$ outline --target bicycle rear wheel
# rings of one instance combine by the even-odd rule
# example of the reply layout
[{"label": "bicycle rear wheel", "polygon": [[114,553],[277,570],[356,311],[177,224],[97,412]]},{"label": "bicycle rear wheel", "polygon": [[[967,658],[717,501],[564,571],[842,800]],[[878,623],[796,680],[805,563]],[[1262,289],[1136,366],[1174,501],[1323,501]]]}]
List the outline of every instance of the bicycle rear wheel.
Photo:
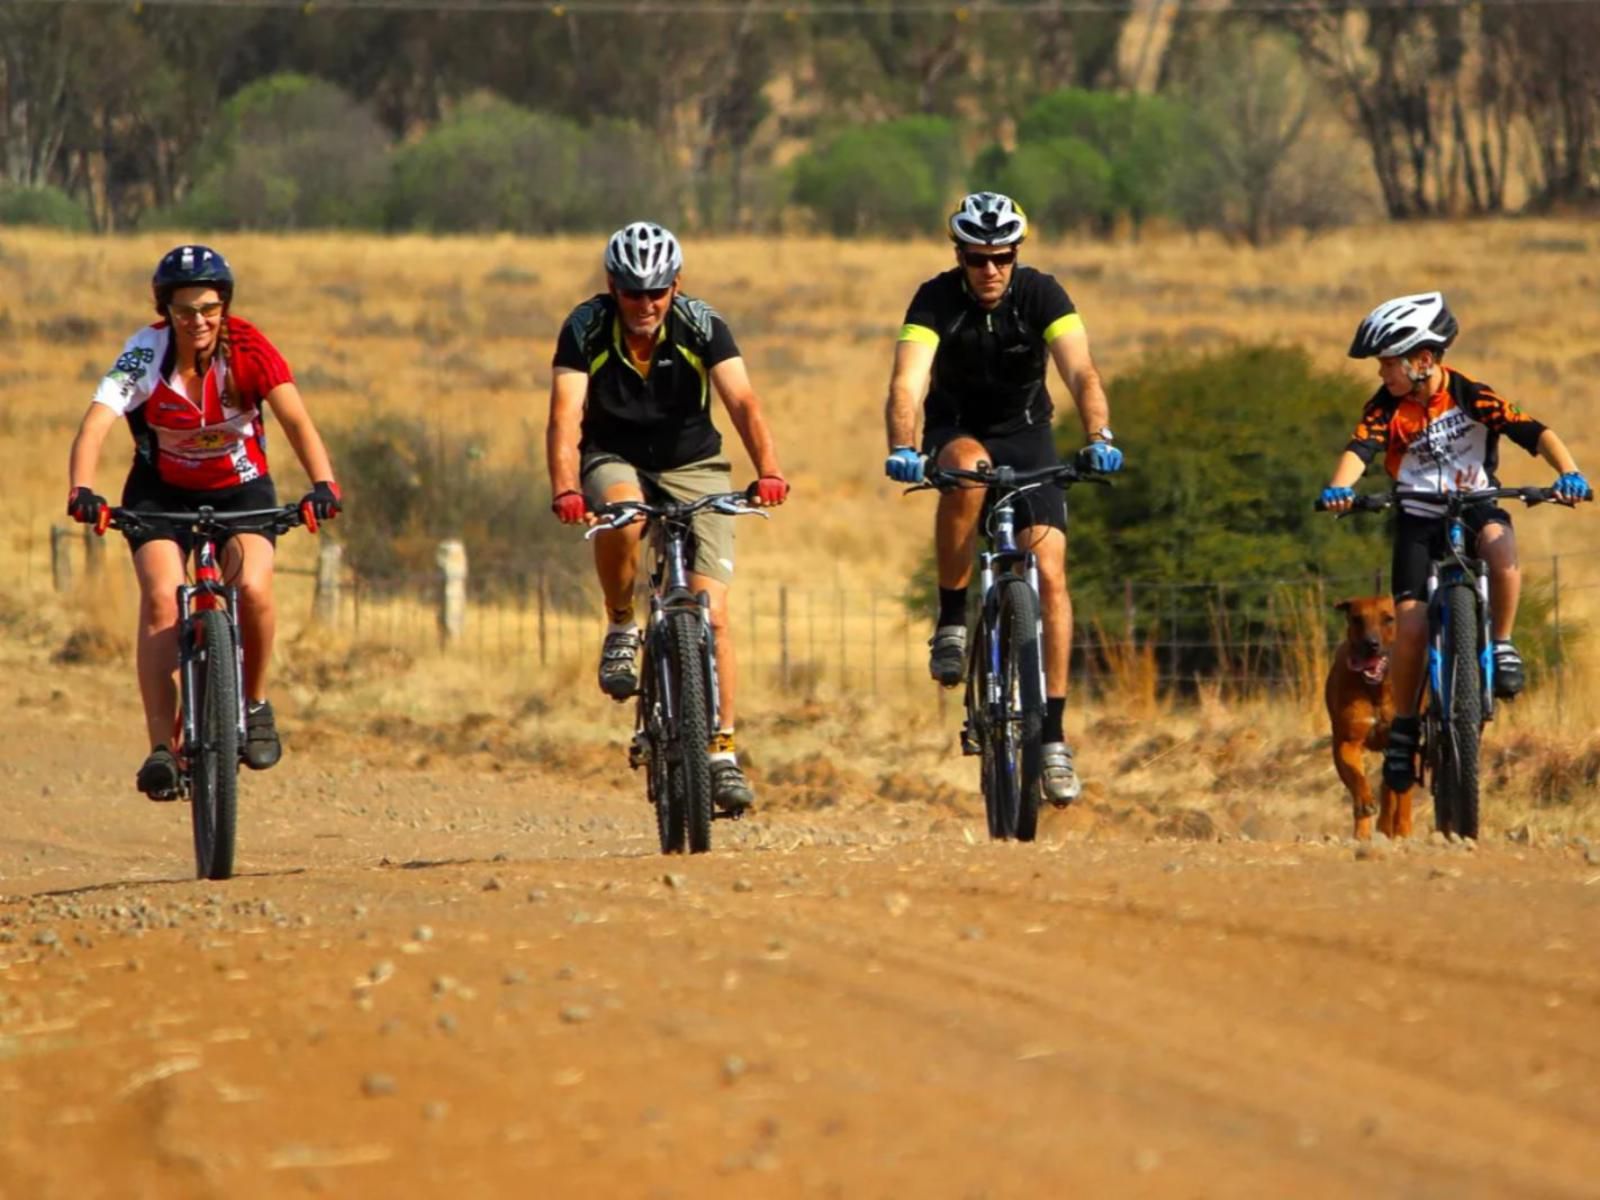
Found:
[{"label": "bicycle rear wheel", "polygon": [[703,640],[707,633],[699,612],[681,611],[670,614],[666,625],[673,683],[675,728],[672,739],[674,751],[671,757],[671,790],[681,808],[690,853],[703,853],[711,848],[712,801],[709,756],[709,717]]},{"label": "bicycle rear wheel", "polygon": [[1483,677],[1480,656],[1480,628],[1477,595],[1469,584],[1452,585],[1446,596],[1446,655],[1443,667],[1448,683],[1448,710],[1441,715],[1435,794],[1436,823],[1463,838],[1479,837],[1479,763],[1483,717]]},{"label": "bicycle rear wheel", "polygon": [[997,614],[1000,643],[1000,688],[1003,712],[992,731],[996,738],[996,760],[1003,783],[998,790],[1004,801],[1001,836],[1030,842],[1036,836],[1042,766],[1041,739],[1045,708],[1041,670],[1038,603],[1035,593],[1025,580],[1014,577],[1000,580]]},{"label": "bicycle rear wheel", "polygon": [[233,872],[235,850],[239,757],[238,720],[240,697],[233,629],[224,612],[210,609],[199,614],[200,640],[195,667],[198,744],[189,747],[188,759],[192,776],[191,809],[197,878],[229,879]]}]

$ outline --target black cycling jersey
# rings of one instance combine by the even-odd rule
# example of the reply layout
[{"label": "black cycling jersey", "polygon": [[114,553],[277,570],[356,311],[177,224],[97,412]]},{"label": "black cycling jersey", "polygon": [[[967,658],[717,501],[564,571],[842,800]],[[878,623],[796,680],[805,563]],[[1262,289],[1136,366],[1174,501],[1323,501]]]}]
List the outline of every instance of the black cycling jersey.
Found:
[{"label": "black cycling jersey", "polygon": [[924,413],[927,428],[957,427],[977,435],[1010,433],[1030,426],[1051,424],[1054,409],[1046,384],[1049,342],[1082,324],[1072,301],[1055,277],[1030,267],[1016,266],[1010,286],[995,309],[984,309],[968,289],[960,266],[928,280],[918,290],[907,312],[899,338],[937,346]]},{"label": "black cycling jersey", "polygon": [[565,321],[557,342],[553,365],[588,372],[589,385],[581,428],[580,453],[606,452],[647,470],[668,470],[712,457],[721,451],[721,436],[712,423],[710,412],[710,370],[740,353],[725,321],[706,303],[680,294],[674,301],[660,329],[648,371],[643,373],[629,360],[614,299],[605,292],[579,305]]}]

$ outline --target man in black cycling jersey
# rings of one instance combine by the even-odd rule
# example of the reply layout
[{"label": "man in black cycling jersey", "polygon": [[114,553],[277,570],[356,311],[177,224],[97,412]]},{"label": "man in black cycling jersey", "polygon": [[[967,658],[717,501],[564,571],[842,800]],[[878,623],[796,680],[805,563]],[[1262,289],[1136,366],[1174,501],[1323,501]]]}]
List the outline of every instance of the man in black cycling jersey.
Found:
[{"label": "man in black cycling jersey", "polygon": [[[651,222],[635,222],[614,233],[603,256],[609,289],[573,309],[560,331],[555,354],[546,447],[555,515],[566,524],[584,523],[598,504],[667,497],[683,502],[732,489],[731,467],[711,419],[710,396],[720,397],[759,475],[752,499],[761,506],[780,505],[789,491],[741,354],[725,321],[708,305],[679,292],[682,250],[672,233]],[[720,705],[719,726],[710,745],[713,799],[725,812],[743,812],[754,798],[736,758],[734,742],[735,653],[729,626],[728,593],[733,571],[733,517],[704,510],[694,517],[695,553],[690,575],[692,589],[707,592],[716,640]],[[609,619],[598,671],[601,690],[620,702],[635,693],[641,637],[633,605],[643,526],[635,525],[597,535],[594,553]]]},{"label": "man in black cycling jersey", "polygon": [[[1106,473],[1121,469],[1122,453],[1113,443],[1107,400],[1090,352],[1084,325],[1067,293],[1053,276],[1016,263],[1028,227],[1024,211],[1005,195],[984,191],[967,196],[948,222],[958,265],[922,284],[912,301],[899,336],[886,408],[889,454],[885,474],[899,482],[918,482],[929,459],[945,467],[972,469],[979,461],[1026,470],[1058,462],[1052,431],[1053,406],[1045,381],[1051,360],[1073,396],[1089,444],[1078,453],[1083,466]],[[1072,610],[1066,586],[1065,499],[1060,487],[1046,486],[1021,496],[1016,506],[1019,544],[1037,554],[1044,630],[1047,706],[1043,738],[1043,784],[1046,797],[1058,806],[1070,803],[1082,790],[1062,727],[1072,632]],[[966,602],[984,493],[976,489],[942,493],[935,518],[940,611],[931,643],[930,672],[945,687],[964,682],[967,643]],[[921,451],[914,444],[917,402],[926,395]]]}]

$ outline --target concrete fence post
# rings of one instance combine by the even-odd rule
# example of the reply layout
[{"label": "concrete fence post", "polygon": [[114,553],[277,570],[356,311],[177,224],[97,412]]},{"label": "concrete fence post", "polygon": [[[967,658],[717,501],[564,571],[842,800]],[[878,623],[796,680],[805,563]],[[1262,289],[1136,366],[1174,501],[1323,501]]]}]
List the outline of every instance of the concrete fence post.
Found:
[{"label": "concrete fence post", "polygon": [[319,549],[316,571],[313,607],[313,618],[320,623],[331,626],[337,624],[339,611],[339,598],[342,562],[342,543],[329,539],[322,539]]},{"label": "concrete fence post", "polygon": [[95,533],[93,526],[85,525],[83,531],[85,554],[85,575],[91,578],[101,575],[105,560],[105,537]]},{"label": "concrete fence post", "polygon": [[447,647],[460,643],[464,632],[468,570],[467,556],[464,543],[457,539],[441,541],[437,549],[436,560],[439,571],[439,585],[438,628],[441,645]]}]

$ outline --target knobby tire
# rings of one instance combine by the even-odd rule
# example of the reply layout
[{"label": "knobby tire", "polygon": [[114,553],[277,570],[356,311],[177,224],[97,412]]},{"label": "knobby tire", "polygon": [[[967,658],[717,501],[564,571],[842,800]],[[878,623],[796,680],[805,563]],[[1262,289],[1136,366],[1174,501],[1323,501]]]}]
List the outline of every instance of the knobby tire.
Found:
[{"label": "knobby tire", "polygon": [[1446,597],[1448,644],[1444,670],[1449,680],[1449,708],[1442,716],[1442,732],[1435,788],[1435,823],[1447,822],[1446,828],[1464,839],[1479,837],[1479,765],[1483,712],[1483,678],[1480,657],[1481,626],[1477,594],[1469,584],[1451,586]]},{"label": "knobby tire", "polygon": [[669,651],[672,664],[676,722],[672,788],[681,804],[689,853],[703,853],[711,848],[712,796],[709,755],[709,716],[703,640],[708,634],[699,612],[679,611],[668,616]]},{"label": "knobby tire", "polygon": [[196,665],[198,745],[189,747],[189,765],[192,776],[191,809],[197,877],[223,881],[233,874],[237,816],[237,789],[240,754],[238,723],[240,700],[233,629],[224,612],[212,609],[199,614],[201,644]]},{"label": "knobby tire", "polygon": [[997,764],[1006,781],[999,790],[1003,803],[1001,836],[1031,842],[1036,836],[1043,760],[1041,740],[1045,709],[1041,671],[1038,598],[1024,579],[1014,577],[1001,580],[996,614],[1001,644],[1001,692],[1007,715],[995,728]]}]

